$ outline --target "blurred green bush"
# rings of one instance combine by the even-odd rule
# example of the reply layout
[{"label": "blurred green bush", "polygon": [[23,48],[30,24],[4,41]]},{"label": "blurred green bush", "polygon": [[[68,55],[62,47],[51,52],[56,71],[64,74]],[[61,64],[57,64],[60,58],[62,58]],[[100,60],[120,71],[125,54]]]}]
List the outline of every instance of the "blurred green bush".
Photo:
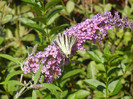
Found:
[{"label": "blurred green bush", "polygon": [[[125,0],[125,2],[116,2],[113,0],[19,0],[1,0],[0,3],[0,82],[6,81],[7,79],[16,80],[16,82],[7,82],[4,86],[1,82],[0,89],[0,99],[12,99],[19,88],[20,87],[15,85],[20,85],[23,83],[17,83],[20,79],[20,74],[22,74],[20,63],[21,63],[26,59],[28,50],[36,44],[38,44],[37,51],[43,51],[45,47],[51,44],[51,43],[59,32],[62,33],[65,29],[70,27],[83,21],[88,18],[90,18],[98,13],[103,13],[111,11],[113,14],[116,10],[120,13],[121,17],[125,16],[130,19],[133,19],[133,0]],[[84,45],[87,49],[87,51],[77,51],[77,55],[73,56],[74,63],[69,63],[69,65],[65,67],[62,77],[58,79],[53,84],[49,85],[45,84],[46,88],[32,91],[32,89],[27,90],[27,92],[22,94],[21,99],[29,99],[38,97],[40,99],[78,99],[105,99],[103,98],[115,99],[119,98],[128,99],[132,99],[133,93],[133,37],[133,30],[129,29],[115,29],[107,31],[109,33],[100,44],[98,43],[93,44],[93,43],[88,41]],[[31,79],[31,75],[24,75],[24,80],[28,81]],[[106,62],[100,63],[96,60],[101,60],[106,58]],[[105,87],[108,87],[108,92],[105,92]],[[105,93],[108,93],[107,98],[105,95]],[[108,85],[103,82],[108,82]]]}]

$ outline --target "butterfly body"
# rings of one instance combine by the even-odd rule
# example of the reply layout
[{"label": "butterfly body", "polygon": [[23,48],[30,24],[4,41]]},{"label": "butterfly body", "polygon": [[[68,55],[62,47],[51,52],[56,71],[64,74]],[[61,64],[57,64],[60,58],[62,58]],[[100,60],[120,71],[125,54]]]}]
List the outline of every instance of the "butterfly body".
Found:
[{"label": "butterfly body", "polygon": [[69,58],[71,54],[72,47],[74,46],[77,41],[77,38],[74,36],[73,35],[69,37],[65,34],[59,34],[55,40],[56,41],[54,41],[56,45],[60,48],[60,50],[63,54],[63,56],[64,54],[66,58]]}]

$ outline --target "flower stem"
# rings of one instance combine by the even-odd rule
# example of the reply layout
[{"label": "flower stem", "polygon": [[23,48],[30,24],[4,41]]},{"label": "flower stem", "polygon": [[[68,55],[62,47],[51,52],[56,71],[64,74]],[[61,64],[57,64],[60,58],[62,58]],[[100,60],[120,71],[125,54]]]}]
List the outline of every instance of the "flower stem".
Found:
[{"label": "flower stem", "polygon": [[31,82],[30,81],[18,92],[17,92],[14,98],[17,99],[21,96],[24,91],[29,85]]},{"label": "flower stem", "polygon": [[[105,8],[105,0],[103,0],[103,8]],[[105,11],[104,12],[105,14]]]}]

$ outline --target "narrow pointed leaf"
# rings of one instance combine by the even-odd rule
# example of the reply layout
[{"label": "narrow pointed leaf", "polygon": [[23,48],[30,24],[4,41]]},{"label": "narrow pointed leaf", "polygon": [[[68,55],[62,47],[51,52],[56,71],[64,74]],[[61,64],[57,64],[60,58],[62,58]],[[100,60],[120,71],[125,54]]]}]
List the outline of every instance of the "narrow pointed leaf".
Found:
[{"label": "narrow pointed leaf", "polygon": [[104,83],[99,81],[95,79],[87,79],[89,80],[84,80],[85,83],[95,89],[99,90],[103,92],[105,92],[105,88],[106,88]]},{"label": "narrow pointed leaf", "polygon": [[75,92],[74,94],[69,95],[67,99],[77,99]]},{"label": "narrow pointed leaf", "polygon": [[75,7],[75,3],[72,1],[68,1],[66,5],[66,9],[69,14],[73,11]]},{"label": "narrow pointed leaf", "polygon": [[67,24],[62,24],[64,25],[56,26],[56,27],[51,29],[50,34],[51,35],[57,32],[62,29],[63,29],[69,25]]},{"label": "narrow pointed leaf", "polygon": [[81,99],[85,99],[90,93],[89,91],[85,90],[77,90],[79,91],[75,92],[76,96]]},{"label": "narrow pointed leaf", "polygon": [[35,75],[34,79],[34,83],[35,85],[38,81],[40,77],[41,72],[43,65],[42,63],[39,69],[38,69]]},{"label": "narrow pointed leaf", "polygon": [[19,22],[20,21],[24,24],[28,26],[41,32],[45,34],[44,30],[43,29],[40,25],[36,24],[37,23],[32,20],[27,18],[19,18]]},{"label": "narrow pointed leaf", "polygon": [[104,53],[108,58],[110,55],[111,54],[109,49],[107,45],[106,45],[104,49]]},{"label": "narrow pointed leaf", "polygon": [[12,84],[24,86],[24,84],[18,81],[14,80],[9,80],[11,81],[5,81],[0,83],[1,85],[6,84]]},{"label": "narrow pointed leaf", "polygon": [[0,54],[0,57],[2,57],[14,62],[17,64],[20,64],[20,62],[15,58],[9,55],[5,54]]},{"label": "narrow pointed leaf", "polygon": [[96,77],[96,75],[98,71],[95,66],[97,64],[93,61],[92,61],[88,64],[87,71],[87,77],[93,79],[97,78]]},{"label": "narrow pointed leaf", "polygon": [[109,77],[114,73],[122,68],[114,67],[116,68],[112,68],[111,71],[110,69],[107,75]]},{"label": "narrow pointed leaf", "polygon": [[78,70],[74,70],[70,71],[63,75],[64,76],[60,79],[63,80],[70,77],[82,72],[84,71],[81,69],[76,69]]},{"label": "narrow pointed leaf", "polygon": [[123,60],[125,58],[121,57],[118,57],[116,58],[115,58],[112,60],[110,64],[112,65],[116,65],[120,63],[122,59]]},{"label": "narrow pointed leaf", "polygon": [[32,92],[32,99],[36,99],[37,98],[36,95],[36,91],[34,89]]},{"label": "narrow pointed leaf", "polygon": [[48,19],[55,15],[55,14],[60,12],[61,10],[65,8],[66,7],[61,6],[60,7],[56,7],[51,11],[50,12],[47,16],[46,20],[47,19]]},{"label": "narrow pointed leaf", "polygon": [[21,74],[24,72],[22,71],[18,70],[20,71],[14,71],[9,73],[6,78],[5,81],[7,81],[11,78],[16,75]]},{"label": "narrow pointed leaf", "polygon": [[104,63],[103,62],[99,57],[100,56],[98,56],[92,51],[88,51],[89,56],[95,61],[100,63]]},{"label": "narrow pointed leaf", "polygon": [[59,3],[61,0],[50,0],[47,4],[46,2],[45,9],[46,10],[50,9],[52,6],[53,6]]},{"label": "narrow pointed leaf", "polygon": [[119,77],[115,79],[111,81],[112,82],[108,85],[108,89],[110,90],[110,96],[116,95],[120,90],[122,87],[121,78]]},{"label": "narrow pointed leaf", "polygon": [[57,90],[62,92],[62,90],[57,86],[53,84],[49,83],[42,83],[44,86],[50,90]]}]

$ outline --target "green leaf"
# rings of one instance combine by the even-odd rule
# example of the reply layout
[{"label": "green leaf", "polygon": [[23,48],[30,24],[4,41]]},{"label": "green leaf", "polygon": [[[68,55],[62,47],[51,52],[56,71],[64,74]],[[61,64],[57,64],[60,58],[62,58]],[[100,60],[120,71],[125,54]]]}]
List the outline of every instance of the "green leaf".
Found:
[{"label": "green leaf", "polygon": [[120,63],[122,59],[123,60],[125,58],[122,57],[117,57],[113,59],[110,64],[112,65],[116,65]]},{"label": "green leaf", "polygon": [[124,96],[123,99],[132,99],[133,97],[131,96]]},{"label": "green leaf", "polygon": [[87,73],[87,77],[90,78],[95,79],[96,77],[96,75],[98,71],[95,66],[97,64],[93,61],[92,61],[88,64]]},{"label": "green leaf", "polygon": [[[2,44],[5,38],[6,34],[6,33],[3,32],[3,28],[1,26],[0,29],[0,46]],[[8,30],[10,29],[5,29]],[[8,33],[8,32],[7,31],[7,33]]]},{"label": "green leaf", "polygon": [[47,20],[47,24],[49,25],[53,23],[60,15],[58,12],[62,10],[64,7],[60,6],[62,7],[57,7],[52,10],[47,16],[46,18]]},{"label": "green leaf", "polygon": [[83,70],[81,69],[78,69],[70,71],[63,75],[64,76],[60,79],[62,80],[66,79],[79,73],[83,72]]},{"label": "green leaf", "polygon": [[114,57],[120,56],[118,55],[123,55],[123,52],[117,51],[111,55],[112,59]]},{"label": "green leaf", "polygon": [[[3,95],[3,93],[0,97],[2,99],[9,99],[9,96],[7,95]],[[5,92],[5,94],[6,94],[6,93]]]},{"label": "green leaf", "polygon": [[32,9],[35,11],[38,16],[41,16],[42,14],[42,9],[40,5],[34,1],[32,0],[21,0],[32,5]]},{"label": "green leaf", "polygon": [[28,55],[32,55],[31,54],[33,50],[33,47],[28,47],[27,45],[27,49]]},{"label": "green leaf", "polygon": [[97,64],[95,65],[96,69],[98,69],[100,71],[105,71],[105,69],[104,64],[100,63],[101,64]]},{"label": "green leaf", "polygon": [[87,51],[81,50],[77,50],[77,53],[81,56],[83,60],[90,59],[90,57],[87,53]]},{"label": "green leaf", "polygon": [[4,18],[2,22],[2,24],[3,24],[7,23],[13,19],[13,16],[11,15],[8,15],[4,16]]},{"label": "green leaf", "polygon": [[121,62],[118,66],[120,69],[121,67],[121,69],[118,74],[121,75],[126,75],[125,72],[126,74],[127,68],[126,64],[122,63]]},{"label": "green leaf", "polygon": [[69,14],[73,11],[75,7],[75,3],[72,1],[68,1],[66,5],[66,9]]},{"label": "green leaf", "polygon": [[51,99],[51,94],[49,94],[44,98],[47,99]]},{"label": "green leaf", "polygon": [[107,45],[106,45],[104,49],[104,53],[108,58],[110,55],[111,54],[109,49]]},{"label": "green leaf", "polygon": [[55,14],[59,12],[66,7],[60,6],[58,7],[57,7],[53,9],[52,8],[52,12],[51,10],[49,14],[48,14],[46,19],[48,19],[55,15]]},{"label": "green leaf", "polygon": [[11,78],[16,75],[21,74],[24,72],[22,71],[18,70],[20,71],[14,71],[9,73],[6,78],[5,81],[7,81]]},{"label": "green leaf", "polygon": [[5,94],[6,92],[4,90],[0,90],[0,93]]},{"label": "green leaf", "polygon": [[57,99],[61,99],[61,93],[55,90],[51,90],[52,94],[54,94],[56,98]]},{"label": "green leaf", "polygon": [[133,50],[132,53],[129,49],[129,51],[124,51],[125,56],[126,54],[131,60],[133,56]]},{"label": "green leaf", "polygon": [[50,25],[61,15],[57,13],[55,15],[51,17],[47,20],[47,24]]},{"label": "green leaf", "polygon": [[32,8],[36,13],[39,17],[40,16],[42,15],[41,9],[42,10],[39,6],[39,5],[36,4],[36,6],[35,4]]},{"label": "green leaf", "polygon": [[49,9],[60,2],[62,0],[50,0],[47,4],[46,2],[45,9],[46,10],[48,10]]},{"label": "green leaf", "polygon": [[0,84],[4,85],[2,84],[12,84],[24,86],[24,84],[18,81],[14,80],[8,80],[10,81],[5,81],[0,83]]},{"label": "green leaf", "polygon": [[109,77],[114,73],[122,68],[115,67],[115,68],[110,69],[107,75]]},{"label": "green leaf", "polygon": [[35,39],[35,35],[33,34],[28,34],[26,35],[20,40],[25,41],[34,41]]},{"label": "green leaf", "polygon": [[133,69],[133,65],[130,66],[125,68],[129,71],[132,71]]},{"label": "green leaf", "polygon": [[116,95],[120,90],[122,87],[121,79],[122,78],[119,77],[115,78],[115,79],[110,82],[112,83],[109,83],[108,88],[110,92],[110,96]]},{"label": "green leaf", "polygon": [[128,42],[132,40],[132,33],[127,31],[125,32],[124,33],[124,41],[123,39],[124,44],[128,45]]},{"label": "green leaf", "polygon": [[100,6],[96,5],[94,7],[95,11],[99,13],[103,13],[104,12]]},{"label": "green leaf", "polygon": [[33,20],[38,21],[42,23],[46,24],[46,18],[44,17],[37,17],[33,18]]},{"label": "green leaf", "polygon": [[5,36],[3,35],[5,38],[5,40],[14,39],[14,37],[12,31],[10,29],[6,29],[6,35]]},{"label": "green leaf", "polygon": [[89,56],[95,61],[100,63],[104,63],[104,60],[101,54],[99,53],[101,52],[95,51],[88,51]]},{"label": "green leaf", "polygon": [[122,11],[123,15],[129,17],[131,15],[131,11],[132,12],[130,7],[129,6],[125,6],[124,10]]},{"label": "green leaf", "polygon": [[95,90],[93,91],[94,95],[93,98],[96,99],[105,99],[105,93],[102,92],[97,90]]},{"label": "green leaf", "polygon": [[20,21],[24,24],[28,26],[41,32],[45,34],[45,33],[42,27],[34,22],[34,21],[27,18],[19,18],[19,22]]},{"label": "green leaf", "polygon": [[109,31],[108,29],[108,34],[111,39],[115,39],[116,34],[115,31],[116,30],[111,29]]},{"label": "green leaf", "polygon": [[41,72],[43,65],[42,63],[41,65],[37,71],[34,78],[34,84],[37,84],[38,80],[39,80]]},{"label": "green leaf", "polygon": [[34,89],[32,92],[32,99],[36,99],[37,98],[36,93],[36,91]]},{"label": "green leaf", "polygon": [[64,99],[66,96],[67,98],[68,90],[64,90],[66,91],[63,91],[61,95],[61,99]]},{"label": "green leaf", "polygon": [[14,55],[14,56],[19,57],[26,54],[27,52],[27,51],[24,45],[20,46],[19,46]]},{"label": "green leaf", "polygon": [[62,89],[64,85],[68,82],[68,78],[60,82],[60,86]]},{"label": "green leaf", "polygon": [[105,92],[105,88],[106,88],[104,83],[99,81],[95,79],[87,79],[89,80],[84,80],[84,82],[93,88],[103,92]]},{"label": "green leaf", "polygon": [[104,60],[103,53],[102,52],[98,50],[94,50],[94,53],[98,56],[102,63],[104,63],[105,59]]},{"label": "green leaf", "polygon": [[106,4],[104,8],[104,12],[109,12],[112,8],[112,4],[108,3],[109,4]]},{"label": "green leaf", "polygon": [[85,99],[90,93],[89,91],[85,90],[77,90],[79,91],[75,92],[76,96],[77,97],[81,99]]},{"label": "green leaf", "polygon": [[77,99],[76,94],[70,94],[67,99]]},{"label": "green leaf", "polygon": [[116,34],[116,36],[122,39],[123,35],[125,35],[124,31],[125,33],[124,29],[119,29],[119,30]]},{"label": "green leaf", "polygon": [[63,29],[69,25],[67,24],[62,24],[64,25],[56,26],[56,27],[51,29],[50,34],[51,35],[57,32],[62,29]]},{"label": "green leaf", "polygon": [[30,3],[35,4],[34,0],[21,0],[28,3]]},{"label": "green leaf", "polygon": [[0,36],[0,45],[3,43],[4,39],[5,38]]},{"label": "green leaf", "polygon": [[42,83],[44,86],[50,90],[57,90],[62,92],[62,90],[57,86],[53,84],[49,83]]},{"label": "green leaf", "polygon": [[31,9],[31,7],[26,5],[22,5],[24,6],[21,6],[20,12],[21,14],[29,12]]},{"label": "green leaf", "polygon": [[17,64],[20,64],[20,62],[15,58],[9,55],[5,54],[0,54],[0,57],[2,57],[14,62]]},{"label": "green leaf", "polygon": [[20,21],[25,24],[34,24],[36,23],[32,20],[27,18],[19,18],[19,22]]}]

